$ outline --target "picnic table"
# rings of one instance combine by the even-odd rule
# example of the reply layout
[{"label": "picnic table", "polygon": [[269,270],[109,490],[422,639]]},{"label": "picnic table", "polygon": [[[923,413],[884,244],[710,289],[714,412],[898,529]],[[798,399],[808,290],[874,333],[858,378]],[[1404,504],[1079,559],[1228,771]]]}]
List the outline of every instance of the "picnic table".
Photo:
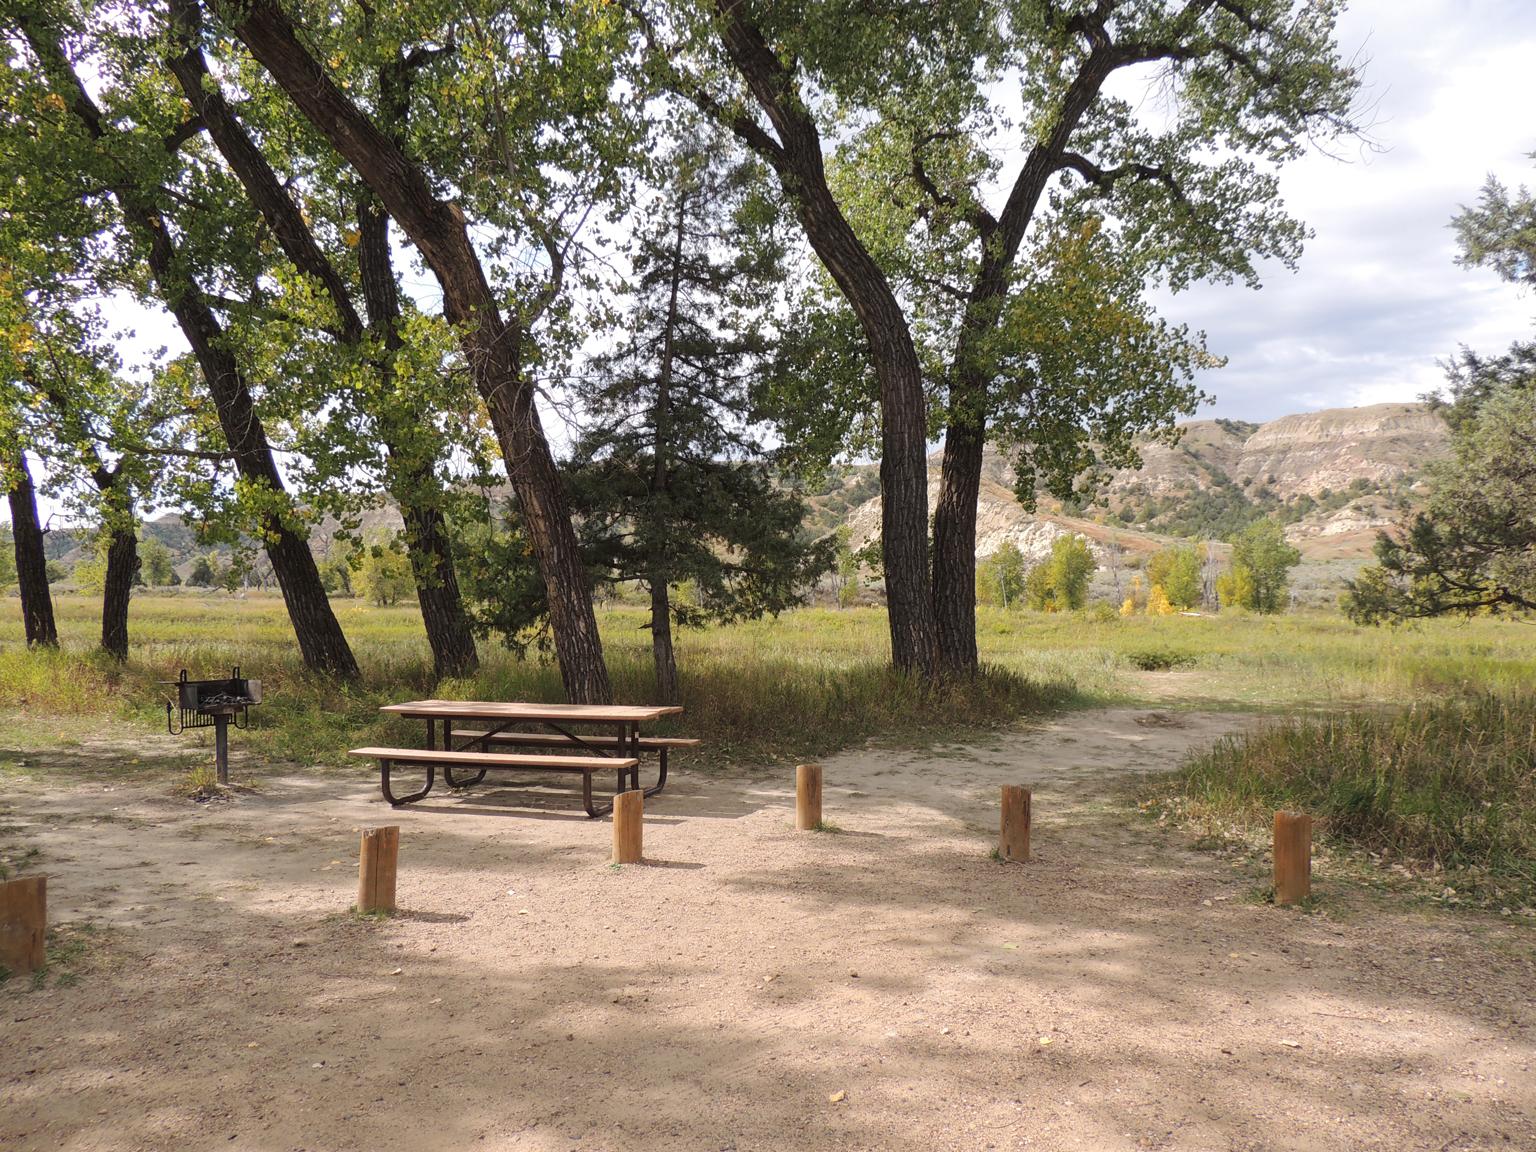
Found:
[{"label": "picnic table", "polygon": [[[694,738],[643,736],[641,726],[683,712],[678,705],[597,705],[438,700],[432,699],[385,705],[380,711],[426,723],[424,749],[373,747],[351,749],[351,755],[375,759],[380,765],[382,796],[395,807],[421,800],[431,792],[439,768],[450,788],[463,788],[479,783],[490,770],[548,771],[581,774],[584,807],[591,818],[611,812],[612,802],[598,804],[593,795],[592,775],[601,771],[615,772],[615,795],[629,787],[641,790],[640,765],[643,754],[658,754],[658,778],[654,785],[642,790],[646,797],[660,792],[666,784],[669,750],[699,744]],[[418,792],[398,797],[390,788],[391,769],[395,764],[426,768],[426,785]],[[507,752],[507,748],[529,748],[534,752]]]}]

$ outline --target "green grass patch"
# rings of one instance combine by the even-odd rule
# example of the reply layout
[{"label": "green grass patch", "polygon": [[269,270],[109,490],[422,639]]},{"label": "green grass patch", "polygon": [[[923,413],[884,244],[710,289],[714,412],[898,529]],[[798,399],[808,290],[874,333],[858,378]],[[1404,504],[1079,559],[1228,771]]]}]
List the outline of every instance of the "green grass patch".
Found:
[{"label": "green grass patch", "polygon": [[1456,891],[1479,902],[1514,907],[1536,903],[1536,695],[1480,692],[1417,704],[1407,708],[1284,720],[1223,740],[1153,787],[1149,808],[1216,837],[1226,828],[1262,838],[1271,826],[1274,810],[1285,808],[1308,812],[1314,819],[1315,834],[1337,844],[1367,852],[1383,862],[1443,872]]},{"label": "green grass patch", "polygon": [[44,964],[30,973],[24,981],[6,968],[0,966],[0,985],[13,987],[23,984],[30,990],[40,990],[47,987],[66,988],[73,986],[102,959],[97,953],[104,942],[104,935],[92,920],[52,924],[47,929]]}]

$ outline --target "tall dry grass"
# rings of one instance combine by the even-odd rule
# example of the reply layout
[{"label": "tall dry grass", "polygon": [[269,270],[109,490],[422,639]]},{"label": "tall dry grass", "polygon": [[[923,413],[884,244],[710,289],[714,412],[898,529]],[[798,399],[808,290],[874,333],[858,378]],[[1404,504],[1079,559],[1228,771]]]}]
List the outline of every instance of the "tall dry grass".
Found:
[{"label": "tall dry grass", "polygon": [[1224,739],[1155,789],[1154,802],[1189,823],[1240,827],[1256,834],[1267,828],[1275,810],[1288,807],[1313,814],[1321,836],[1396,861],[1437,867],[1460,875],[1459,885],[1507,903],[1536,903],[1536,696],[1524,691],[1511,693],[1479,692],[1417,703],[1400,710],[1376,710],[1272,722],[1256,731]]}]

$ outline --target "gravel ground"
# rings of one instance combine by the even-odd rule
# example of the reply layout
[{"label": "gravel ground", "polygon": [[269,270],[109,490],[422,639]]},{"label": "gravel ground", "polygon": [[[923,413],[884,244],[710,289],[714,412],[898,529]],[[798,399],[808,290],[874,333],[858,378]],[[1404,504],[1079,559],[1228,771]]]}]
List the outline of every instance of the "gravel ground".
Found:
[{"label": "gravel ground", "polygon": [[[287,776],[229,802],[195,806],[153,786],[20,782],[10,791],[12,834],[41,852],[55,922],[95,921],[75,983],[32,990],[19,978],[0,988],[0,1149],[504,1150],[1083,1149],[1527,1149],[1536,1147],[1536,930],[1493,917],[1426,910],[1319,875],[1320,911],[1307,916],[1254,901],[1263,879],[1250,863],[1190,850],[1187,838],[1138,819],[1113,794],[1127,773],[1163,769],[1241,720],[1212,714],[1113,709],[1079,713],[973,746],[897,752],[869,749],[826,760],[826,816],[840,832],[793,833],[791,775],[676,776],[647,806],[644,866],[609,867],[610,829],[561,797],[486,786],[391,813],[368,780]],[[358,828],[386,823],[401,825],[399,916],[384,922],[353,919]],[[1035,860],[1023,865],[990,860],[1000,782],[1034,788]]]}]

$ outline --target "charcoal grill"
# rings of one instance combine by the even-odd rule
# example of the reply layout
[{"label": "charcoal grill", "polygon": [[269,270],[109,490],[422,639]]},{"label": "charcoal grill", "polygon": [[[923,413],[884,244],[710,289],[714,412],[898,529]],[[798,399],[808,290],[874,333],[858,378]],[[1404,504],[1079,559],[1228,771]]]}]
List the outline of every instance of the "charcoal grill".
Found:
[{"label": "charcoal grill", "polygon": [[228,730],[231,724],[242,730],[249,726],[249,708],[262,702],[261,680],[241,678],[239,666],[234,666],[230,678],[191,680],[184,668],[177,681],[165,682],[177,688],[177,702],[166,701],[167,727],[171,735],[179,734],[189,728],[214,727],[217,777],[220,784],[228,784]]}]

